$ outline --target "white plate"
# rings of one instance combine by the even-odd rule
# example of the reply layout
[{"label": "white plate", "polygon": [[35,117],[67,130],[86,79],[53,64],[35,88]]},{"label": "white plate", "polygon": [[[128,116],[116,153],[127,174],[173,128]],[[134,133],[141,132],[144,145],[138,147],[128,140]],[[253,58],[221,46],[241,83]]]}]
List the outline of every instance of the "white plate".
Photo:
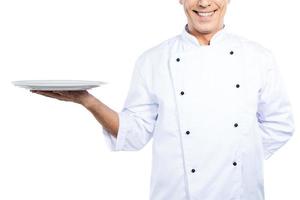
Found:
[{"label": "white plate", "polygon": [[75,80],[20,80],[22,81],[17,81],[11,82],[16,86],[32,90],[42,90],[53,91],[58,90],[62,91],[79,90],[85,90],[100,86],[101,85],[106,84],[106,82],[96,81]]}]

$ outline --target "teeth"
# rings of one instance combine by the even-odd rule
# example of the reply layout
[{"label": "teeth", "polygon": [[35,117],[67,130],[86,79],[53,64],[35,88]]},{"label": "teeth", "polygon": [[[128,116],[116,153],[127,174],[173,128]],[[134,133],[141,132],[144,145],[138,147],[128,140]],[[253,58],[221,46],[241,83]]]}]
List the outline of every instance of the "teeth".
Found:
[{"label": "teeth", "polygon": [[197,12],[199,16],[205,17],[208,16],[212,16],[214,13],[214,11],[210,12],[206,12],[206,13],[201,12]]}]

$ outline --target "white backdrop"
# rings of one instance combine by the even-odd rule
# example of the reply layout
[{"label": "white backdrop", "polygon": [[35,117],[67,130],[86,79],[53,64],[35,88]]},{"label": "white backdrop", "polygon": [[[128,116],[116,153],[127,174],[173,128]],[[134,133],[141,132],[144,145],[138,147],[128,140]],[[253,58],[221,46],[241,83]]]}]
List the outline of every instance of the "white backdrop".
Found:
[{"label": "white backdrop", "polygon": [[[143,51],[182,32],[186,19],[182,8],[177,0],[133,0],[129,1],[63,0],[0,0],[0,7],[0,125],[0,200],[97,200],[101,199],[110,200],[128,199],[141,200],[148,199],[150,180],[151,154],[151,141],[143,150],[136,152],[110,152],[105,144],[100,125],[87,110],[75,103],[61,101],[34,94],[11,85],[11,81],[27,79],[74,79],[106,81],[110,84],[89,91],[113,109],[121,111],[128,89],[134,62]],[[299,173],[300,165],[298,153],[300,149],[298,129],[300,108],[299,83],[299,59],[300,32],[298,20],[300,16],[298,1],[287,0],[283,1],[275,0],[231,0],[225,21],[228,30],[253,40],[272,50],[276,57],[284,77],[294,112],[296,124],[295,136],[281,149],[265,162],[265,184],[266,200],[295,200],[300,199],[299,183],[300,177]]]}]

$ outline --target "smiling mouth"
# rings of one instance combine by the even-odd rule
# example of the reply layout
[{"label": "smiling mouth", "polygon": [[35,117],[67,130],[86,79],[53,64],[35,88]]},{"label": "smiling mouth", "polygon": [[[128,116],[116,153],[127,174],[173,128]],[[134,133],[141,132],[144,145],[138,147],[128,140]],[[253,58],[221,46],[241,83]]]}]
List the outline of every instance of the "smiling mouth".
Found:
[{"label": "smiling mouth", "polygon": [[209,12],[199,12],[195,10],[192,11],[195,12],[198,16],[203,17],[208,17],[213,16],[213,15],[217,10],[216,8],[216,10]]}]

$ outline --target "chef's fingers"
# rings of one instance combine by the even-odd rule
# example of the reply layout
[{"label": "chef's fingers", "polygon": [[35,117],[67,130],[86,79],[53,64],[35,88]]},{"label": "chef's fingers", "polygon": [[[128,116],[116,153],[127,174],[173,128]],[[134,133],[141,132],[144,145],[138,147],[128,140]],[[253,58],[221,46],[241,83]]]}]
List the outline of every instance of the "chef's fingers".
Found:
[{"label": "chef's fingers", "polygon": [[63,94],[59,92],[55,91],[49,91],[35,90],[31,90],[31,92],[39,94],[48,95],[55,97],[63,96]]},{"label": "chef's fingers", "polygon": [[77,90],[73,91],[52,91],[60,95],[70,99],[71,100],[75,102],[79,102],[77,101],[84,96],[88,95],[89,93],[85,90]]},{"label": "chef's fingers", "polygon": [[52,91],[52,92],[61,96],[66,96],[66,92],[60,91]]},{"label": "chef's fingers", "polygon": [[75,97],[81,95],[85,93],[87,93],[87,91],[85,90],[79,90],[69,91],[65,91],[55,90],[57,91],[52,91],[54,92],[62,95],[65,96]]},{"label": "chef's fingers", "polygon": [[73,96],[75,95],[70,92],[72,91],[53,91],[53,93],[60,95],[60,97],[67,99],[71,100],[69,101],[74,101],[76,96]]},{"label": "chef's fingers", "polygon": [[48,91],[34,91],[33,93],[39,94],[47,97],[56,98],[61,98],[59,94],[56,94],[52,92]]},{"label": "chef's fingers", "polygon": [[38,90],[34,91],[31,91],[31,92],[42,95],[48,97],[54,98],[65,101],[70,101],[70,99],[63,96],[52,91],[43,91]]},{"label": "chef's fingers", "polygon": [[69,91],[57,90],[53,91],[50,92],[61,94],[61,95],[68,94]]}]

